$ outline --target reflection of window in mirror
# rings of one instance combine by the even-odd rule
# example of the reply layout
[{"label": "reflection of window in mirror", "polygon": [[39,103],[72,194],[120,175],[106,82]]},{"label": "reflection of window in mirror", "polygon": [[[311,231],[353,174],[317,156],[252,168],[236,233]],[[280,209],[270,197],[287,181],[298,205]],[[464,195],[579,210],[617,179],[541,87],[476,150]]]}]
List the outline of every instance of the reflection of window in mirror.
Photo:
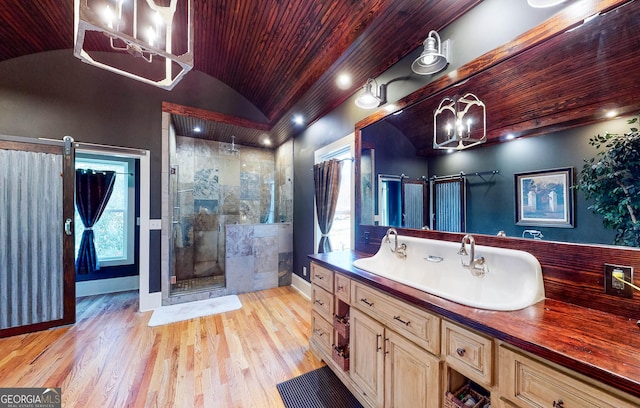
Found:
[{"label": "reflection of window in mirror", "polygon": [[361,183],[360,189],[361,193],[361,223],[365,225],[374,225],[374,220],[375,210],[374,206],[375,192],[375,181],[374,177],[375,161],[375,149],[362,147],[360,163]]},{"label": "reflection of window in mirror", "polygon": [[[353,245],[353,207],[355,186],[353,174],[354,140],[353,134],[351,134],[329,145],[315,151],[315,163],[320,163],[327,160],[334,159],[342,161],[341,181],[337,205],[329,235],[329,240],[334,251],[345,250],[351,249]],[[315,242],[317,243],[322,235],[318,227],[317,215],[314,215],[315,219]]]}]

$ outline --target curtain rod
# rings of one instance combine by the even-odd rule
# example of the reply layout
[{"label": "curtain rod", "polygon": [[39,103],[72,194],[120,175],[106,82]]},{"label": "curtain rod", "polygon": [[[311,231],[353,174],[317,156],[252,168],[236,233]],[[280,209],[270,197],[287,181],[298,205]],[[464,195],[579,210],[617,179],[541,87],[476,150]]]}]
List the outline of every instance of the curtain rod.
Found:
[{"label": "curtain rod", "polygon": [[472,176],[477,176],[481,178],[484,178],[481,176],[488,175],[494,175],[499,174],[499,170],[489,170],[487,171],[478,172],[470,173],[466,173],[461,171],[459,174],[448,175],[444,176],[433,176],[429,179],[434,180],[451,179],[458,178],[462,178]]},{"label": "curtain rod", "polygon": [[[96,150],[107,151],[115,153],[132,154],[145,156],[147,153],[145,150],[137,148],[133,148],[112,146],[92,143],[74,141],[75,148],[80,149],[84,148],[88,150]],[[38,138],[39,140],[57,143],[63,144],[64,142],[62,140],[46,138]]]}]

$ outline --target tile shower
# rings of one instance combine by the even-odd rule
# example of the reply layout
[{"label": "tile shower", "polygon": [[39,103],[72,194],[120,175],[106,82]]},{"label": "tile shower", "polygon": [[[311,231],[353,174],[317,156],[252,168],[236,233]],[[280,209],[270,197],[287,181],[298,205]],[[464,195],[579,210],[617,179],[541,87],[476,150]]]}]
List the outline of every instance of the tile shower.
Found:
[{"label": "tile shower", "polygon": [[290,284],[292,269],[292,179],[292,142],[287,142],[275,150],[236,145],[237,151],[233,151],[231,144],[170,134],[168,149],[168,203],[171,226],[169,235],[168,274],[172,278],[168,293],[163,295],[163,303],[167,304],[257,290]]}]

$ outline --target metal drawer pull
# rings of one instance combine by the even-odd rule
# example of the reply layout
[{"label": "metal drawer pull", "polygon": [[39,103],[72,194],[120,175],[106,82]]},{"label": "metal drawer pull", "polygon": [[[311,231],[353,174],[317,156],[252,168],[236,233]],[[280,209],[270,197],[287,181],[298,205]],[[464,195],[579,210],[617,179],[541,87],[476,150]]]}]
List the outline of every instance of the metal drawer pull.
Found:
[{"label": "metal drawer pull", "polygon": [[458,356],[463,357],[465,355],[466,351],[464,348],[458,348],[457,347],[456,352],[458,355]]},{"label": "metal drawer pull", "polygon": [[315,278],[319,279],[321,279],[319,280],[324,279],[324,277],[320,275],[316,274],[315,273]]},{"label": "metal drawer pull", "polygon": [[321,300],[315,300],[315,303],[319,304],[320,306],[324,306],[325,303],[320,301]]},{"label": "metal drawer pull", "polygon": [[344,289],[344,286],[343,285],[339,285],[337,288],[338,291],[340,291]]},{"label": "metal drawer pull", "polygon": [[376,343],[377,351],[380,351],[382,348],[379,341],[382,336],[381,334],[377,334],[376,337]]},{"label": "metal drawer pull", "polygon": [[393,319],[398,321],[406,325],[407,326],[411,325],[410,324],[410,321],[405,321],[400,318],[400,316],[394,316]]},{"label": "metal drawer pull", "polygon": [[553,401],[553,407],[556,408],[563,408],[563,406],[564,402],[561,400],[556,400],[558,401]]},{"label": "metal drawer pull", "polygon": [[320,329],[316,329],[315,332],[318,336],[322,337],[325,333],[321,330]]},{"label": "metal drawer pull", "polygon": [[366,304],[371,307],[372,307],[374,303],[373,302],[369,302],[366,298],[361,298],[360,301]]}]

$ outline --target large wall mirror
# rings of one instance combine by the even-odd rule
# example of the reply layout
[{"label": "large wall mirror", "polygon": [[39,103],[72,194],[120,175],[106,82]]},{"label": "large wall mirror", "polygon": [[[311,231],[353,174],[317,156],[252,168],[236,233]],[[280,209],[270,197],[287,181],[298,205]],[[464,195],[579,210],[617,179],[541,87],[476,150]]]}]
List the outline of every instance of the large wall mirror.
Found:
[{"label": "large wall mirror", "polygon": [[[596,156],[597,150],[588,143],[590,138],[605,131],[621,133],[630,132],[627,120],[640,111],[640,32],[633,20],[640,12],[640,4],[633,2],[612,10],[573,30],[567,30],[569,23],[559,17],[520,37],[517,41],[494,51],[458,69],[458,80],[452,80],[451,75],[431,83],[400,101],[396,112],[389,114],[381,110],[356,125],[356,145],[359,149],[359,163],[356,167],[359,224],[473,233],[555,241],[609,245],[614,243],[616,232],[603,228],[601,216],[593,214],[582,192],[569,188],[577,179],[585,159]],[[472,93],[486,104],[486,143],[452,153],[433,149],[434,112],[443,98],[468,93]],[[517,206],[528,205],[526,194],[517,188],[518,180],[542,180],[554,170],[568,170],[567,174],[538,200],[538,204],[568,211],[566,220],[518,218],[516,213]],[[419,186],[425,194],[406,194],[408,183]],[[445,186],[437,185],[446,179],[455,181]],[[416,212],[415,206],[420,201],[423,207]],[[616,119],[606,116],[615,111]],[[416,213],[425,217],[417,222]],[[447,210],[450,214],[439,214],[439,210]]]}]

